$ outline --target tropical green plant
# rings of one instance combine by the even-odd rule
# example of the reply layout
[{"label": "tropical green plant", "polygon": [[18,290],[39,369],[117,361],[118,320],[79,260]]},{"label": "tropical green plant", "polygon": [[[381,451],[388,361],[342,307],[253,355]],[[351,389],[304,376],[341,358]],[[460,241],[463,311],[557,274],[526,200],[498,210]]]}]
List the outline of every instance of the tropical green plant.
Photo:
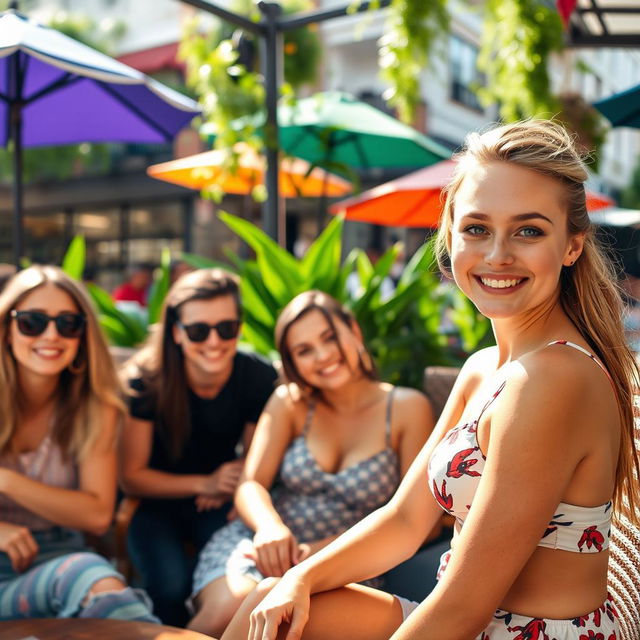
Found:
[{"label": "tropical green plant", "polygon": [[[87,288],[97,310],[99,322],[109,341],[113,346],[128,347],[135,347],[141,344],[147,337],[149,325],[158,321],[161,307],[169,287],[169,275],[170,253],[168,249],[163,249],[160,268],[156,271],[149,298],[148,311],[147,317],[120,309],[115,304],[109,293],[94,283],[86,283]],[[62,269],[74,279],[81,280],[85,268],[86,248],[84,236],[76,236],[72,240],[62,261]]]},{"label": "tropical green plant", "polygon": [[[374,266],[362,249],[354,249],[341,261],[343,219],[335,218],[312,245],[302,259],[297,259],[250,222],[227,213],[220,213],[220,218],[255,251],[256,259],[243,259],[228,249],[227,255],[241,279],[240,285],[243,302],[243,340],[259,352],[276,359],[274,329],[279,312],[298,293],[311,289],[326,291],[351,308],[358,321],[383,378],[393,383],[421,387],[424,368],[427,364],[457,364],[486,338],[490,326],[458,290],[442,284],[434,270],[435,261],[431,244],[424,244],[406,266],[392,296],[383,301],[380,291],[381,284],[388,275],[401,249],[401,245],[393,245]],[[352,298],[346,286],[347,278],[356,269],[361,287]],[[202,258],[184,255],[183,259],[197,267],[219,265]],[[454,332],[451,336],[441,332],[443,315],[449,312]],[[452,349],[452,342],[460,346]]]}]

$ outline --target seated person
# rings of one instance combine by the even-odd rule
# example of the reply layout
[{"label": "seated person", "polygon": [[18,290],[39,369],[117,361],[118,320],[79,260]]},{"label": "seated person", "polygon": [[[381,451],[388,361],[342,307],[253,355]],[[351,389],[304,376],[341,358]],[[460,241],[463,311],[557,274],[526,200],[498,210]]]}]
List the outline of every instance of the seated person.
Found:
[{"label": "seated person", "polygon": [[[570,135],[557,122],[528,120],[469,135],[448,191],[437,242],[441,266],[449,262],[457,285],[492,323],[497,345],[473,354],[464,365],[436,427],[391,501],[315,555],[290,569],[282,579],[264,581],[245,601],[223,636],[224,640],[273,640],[285,637],[312,640],[614,640],[621,638],[618,613],[606,589],[612,516],[625,515],[635,527],[639,521],[638,452],[634,443],[633,396],[638,384],[638,367],[623,338],[622,307],[613,269],[595,241],[587,209],[584,183],[588,175]],[[419,604],[354,583],[391,567],[413,553],[443,510],[456,518],[451,550],[442,556],[437,587]]]},{"label": "seated person", "polygon": [[234,276],[220,269],[201,269],[184,274],[173,284],[165,300],[161,321],[146,345],[125,368],[130,409],[121,440],[121,486],[127,494],[143,498],[128,530],[129,555],[152,599],[157,613],[164,623],[183,627],[188,618],[184,602],[189,595],[196,553],[185,553],[185,542],[199,551],[215,531],[227,522],[231,499],[241,473],[243,461],[237,457],[238,444],[248,446],[256,421],[274,387],[277,372],[261,357],[236,350],[241,318],[238,284]]},{"label": "seated person", "polygon": [[248,593],[266,576],[282,576],[286,570],[331,542],[339,534],[392,497],[399,483],[433,426],[429,402],[420,392],[380,382],[355,318],[332,297],[316,290],[300,294],[283,309],[276,326],[276,342],[287,383],[275,391],[260,418],[235,501],[240,518],[217,532],[202,551],[194,574],[193,603],[197,612],[188,627],[206,633],[220,634]]},{"label": "seated person", "polygon": [[0,409],[2,416],[0,435],[0,619],[47,617],[78,617],[111,618],[157,622],[144,595],[130,589],[106,559],[88,550],[81,533],[103,534],[111,524],[116,490],[116,423],[123,409],[119,398],[115,371],[88,297],[80,285],[54,266],[33,266],[13,276],[0,296]]}]

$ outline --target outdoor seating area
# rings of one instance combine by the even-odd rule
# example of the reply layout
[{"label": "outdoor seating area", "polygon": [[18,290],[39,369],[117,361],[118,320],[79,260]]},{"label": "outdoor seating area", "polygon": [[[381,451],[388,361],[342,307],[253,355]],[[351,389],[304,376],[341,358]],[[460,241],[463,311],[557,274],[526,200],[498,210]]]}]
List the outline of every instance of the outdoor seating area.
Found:
[{"label": "outdoor seating area", "polygon": [[640,5],[612,0],[482,0],[466,3],[345,0],[5,0],[0,6],[0,339],[0,640],[73,640],[111,638],[171,640],[640,640]]}]

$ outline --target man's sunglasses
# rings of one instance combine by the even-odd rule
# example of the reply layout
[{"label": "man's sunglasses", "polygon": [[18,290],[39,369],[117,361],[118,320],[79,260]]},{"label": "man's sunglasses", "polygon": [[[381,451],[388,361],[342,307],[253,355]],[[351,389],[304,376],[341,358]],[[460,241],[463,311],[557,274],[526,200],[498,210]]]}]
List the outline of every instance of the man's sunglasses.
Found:
[{"label": "man's sunglasses", "polygon": [[50,322],[54,322],[57,331],[60,336],[64,338],[77,338],[82,334],[86,323],[86,318],[83,314],[69,312],[60,314],[56,316],[50,316],[42,312],[25,310],[25,311],[12,310],[9,315],[15,319],[19,332],[26,336],[33,337],[41,335],[46,329]]},{"label": "man's sunglasses", "polygon": [[216,331],[220,339],[225,340],[231,340],[237,337],[240,327],[241,321],[237,320],[224,320],[212,325],[204,322],[197,322],[190,324],[176,323],[186,332],[188,339],[192,342],[204,342],[209,336],[212,329]]}]

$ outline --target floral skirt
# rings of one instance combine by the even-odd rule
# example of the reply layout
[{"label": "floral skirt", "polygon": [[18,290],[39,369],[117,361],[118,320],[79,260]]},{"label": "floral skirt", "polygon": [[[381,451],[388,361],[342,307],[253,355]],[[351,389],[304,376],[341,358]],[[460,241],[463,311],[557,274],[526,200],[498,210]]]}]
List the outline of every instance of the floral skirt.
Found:
[{"label": "floral skirt", "polygon": [[[617,640],[621,638],[618,620],[618,616],[610,595],[604,603],[594,611],[585,615],[570,619],[552,619],[534,618],[512,613],[499,609],[495,613],[490,623],[481,634],[477,636],[475,640]],[[419,604],[399,598],[405,619]]]}]

